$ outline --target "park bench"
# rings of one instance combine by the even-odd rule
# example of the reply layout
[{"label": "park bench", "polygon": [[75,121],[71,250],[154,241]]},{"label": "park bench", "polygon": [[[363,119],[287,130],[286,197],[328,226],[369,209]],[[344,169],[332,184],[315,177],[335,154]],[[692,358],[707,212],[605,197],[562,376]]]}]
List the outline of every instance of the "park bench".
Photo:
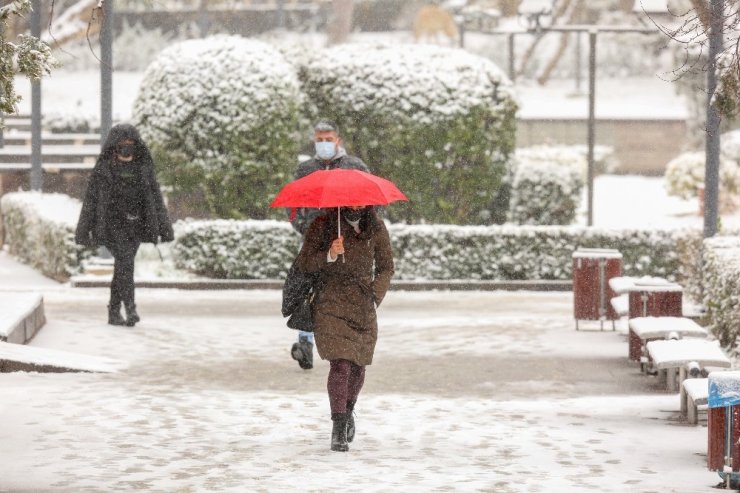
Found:
[{"label": "park bench", "polygon": [[706,408],[708,397],[708,378],[687,378],[681,382],[680,397],[680,411],[682,416],[686,417],[688,424],[697,424],[699,407]]},{"label": "park bench", "polygon": [[731,362],[717,342],[704,339],[683,339],[679,340],[654,340],[647,343],[647,351],[654,367],[665,377],[667,391],[677,391],[681,383],[680,378],[685,378],[687,365],[694,362],[703,368],[709,367],[730,368]]},{"label": "park bench", "polygon": [[630,360],[640,362],[642,370],[645,370],[648,362],[645,346],[650,341],[670,338],[679,339],[690,337],[704,338],[708,335],[707,330],[690,319],[682,317],[637,317],[629,320],[629,342],[628,355]]},{"label": "park bench", "polygon": [[611,298],[610,303],[612,307],[615,312],[620,318],[628,316],[629,312],[629,299],[628,294],[625,293]]}]

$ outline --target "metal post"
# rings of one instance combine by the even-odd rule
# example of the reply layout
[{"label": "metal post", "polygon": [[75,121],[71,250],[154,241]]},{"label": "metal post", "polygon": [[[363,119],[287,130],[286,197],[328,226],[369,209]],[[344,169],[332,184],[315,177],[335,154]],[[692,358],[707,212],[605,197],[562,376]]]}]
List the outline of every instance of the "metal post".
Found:
[{"label": "metal post", "polygon": [[581,63],[582,53],[581,32],[577,31],[573,33],[576,39],[575,54],[575,86],[576,94],[581,94],[581,78],[582,68]]},{"label": "metal post", "polygon": [[197,22],[201,37],[205,37],[208,32],[210,28],[210,22],[207,5],[207,0],[200,0],[198,10],[198,18]]},{"label": "metal post", "polygon": [[509,77],[512,82],[515,81],[516,76],[514,63],[515,57],[515,33],[508,33],[508,63]]},{"label": "metal post", "polygon": [[720,136],[719,131],[720,117],[718,108],[711,103],[717,87],[717,58],[722,50],[723,38],[723,0],[711,0],[710,15],[711,14],[709,40],[709,61],[707,73],[707,100],[705,184],[704,233],[704,237],[711,237],[716,235],[718,227],[719,203]]},{"label": "metal post", "polygon": [[113,70],[113,50],[112,46],[113,36],[113,0],[104,0],[103,7],[103,14],[100,38],[101,48],[101,121],[100,133],[101,143],[104,142],[112,126],[113,98],[112,100]]},{"label": "metal post", "polygon": [[[42,136],[41,91],[41,80],[35,80],[31,82],[31,104],[32,108],[31,121],[31,155],[30,188],[33,191],[41,191],[43,182],[42,167],[42,144],[41,140]],[[41,0],[33,0],[30,21],[31,35],[40,39],[41,31]]]},{"label": "metal post", "polygon": [[588,193],[587,214],[587,226],[593,226],[594,180],[594,167],[595,125],[595,106],[596,72],[596,56],[597,30],[592,28],[589,32],[589,97],[588,120],[588,134],[587,138],[588,152],[587,195]]},{"label": "metal post", "polygon": [[281,29],[285,29],[285,13],[284,6],[285,0],[277,0],[277,28],[283,30]]}]

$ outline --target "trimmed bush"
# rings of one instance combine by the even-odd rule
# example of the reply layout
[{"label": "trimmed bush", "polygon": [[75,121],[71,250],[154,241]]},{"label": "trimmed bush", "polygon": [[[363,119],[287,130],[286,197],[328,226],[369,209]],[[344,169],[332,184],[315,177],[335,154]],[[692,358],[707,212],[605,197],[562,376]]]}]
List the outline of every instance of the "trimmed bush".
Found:
[{"label": "trimmed bush", "polygon": [[408,204],[397,204],[387,210],[392,221],[423,222],[458,224],[485,224],[505,219],[506,208],[496,208],[494,203],[515,143],[515,111],[512,84],[493,62],[461,50],[427,45],[374,46],[358,44],[348,44],[331,48],[308,58],[300,69],[300,77],[305,91],[321,116],[335,120],[339,126],[349,152],[360,156],[374,172],[395,182],[411,200]]},{"label": "trimmed bush", "polygon": [[560,153],[557,160],[553,157],[554,152],[536,152],[540,149],[529,149],[521,152],[517,150],[511,185],[508,220],[520,224],[555,225],[566,225],[574,222],[581,197],[581,193],[584,183],[582,173],[585,163],[583,156],[578,153]]},{"label": "trimmed bush", "polygon": [[704,303],[712,332],[720,341],[723,346],[729,348],[734,348],[740,331],[740,298],[737,293],[740,282],[740,238],[736,237],[716,237],[705,240],[703,257],[704,275],[703,281],[704,291]]},{"label": "trimmed bush", "polygon": [[48,277],[65,282],[70,276],[79,272],[82,260],[91,256],[93,251],[77,246],[74,241],[74,233],[81,206],[78,200],[62,194],[45,194],[34,192],[20,192],[3,195],[0,204],[4,236],[4,242],[8,247],[9,253],[38,270]]},{"label": "trimmed bush", "polygon": [[[667,164],[665,175],[666,187],[669,194],[685,199],[697,198],[700,189],[704,187],[705,177],[705,152],[686,152],[676,157]],[[722,152],[720,164],[720,192],[723,203],[727,205],[731,204],[740,191],[740,168],[737,161],[730,159]]]},{"label": "trimmed bush", "polygon": [[298,148],[298,114],[301,102],[300,88],[294,69],[279,52],[264,43],[235,36],[216,36],[208,38],[181,42],[163,51],[146,71],[133,110],[135,123],[152,149],[161,181],[171,188],[173,196],[202,195],[211,213],[215,216],[229,218],[263,218],[280,213],[269,209],[269,202],[281,186],[292,179]]},{"label": "trimmed bush", "polygon": [[[409,280],[569,280],[572,274],[572,252],[579,247],[617,248],[624,255],[624,274],[660,276],[675,280],[680,270],[677,243],[679,239],[696,232],[684,230],[646,231],[638,230],[625,231],[592,229],[580,227],[532,226],[495,226],[405,225],[394,224],[389,226],[396,265],[396,279]],[[177,227],[180,232],[173,249],[178,267],[201,274],[222,278],[242,278],[259,279],[283,277],[298,251],[301,239],[286,222],[270,221],[188,221]]]}]

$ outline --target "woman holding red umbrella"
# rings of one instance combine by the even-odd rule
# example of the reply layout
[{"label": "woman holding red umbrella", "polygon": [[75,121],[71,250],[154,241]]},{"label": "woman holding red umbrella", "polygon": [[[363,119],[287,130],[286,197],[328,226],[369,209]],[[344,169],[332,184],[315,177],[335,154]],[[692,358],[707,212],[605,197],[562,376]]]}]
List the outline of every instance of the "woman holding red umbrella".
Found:
[{"label": "woman holding red umbrella", "polygon": [[378,334],[376,310],[389,288],[394,269],[390,239],[386,228],[372,206],[343,207],[340,214],[330,214],[317,218],[307,230],[303,246],[297,260],[297,267],[305,272],[319,272],[321,289],[313,305],[313,315],[316,346],[320,357],[331,362],[327,385],[333,425],[332,430],[331,451],[348,451],[348,443],[354,439],[355,424],[352,412],[365,379],[365,366],[371,365]]}]

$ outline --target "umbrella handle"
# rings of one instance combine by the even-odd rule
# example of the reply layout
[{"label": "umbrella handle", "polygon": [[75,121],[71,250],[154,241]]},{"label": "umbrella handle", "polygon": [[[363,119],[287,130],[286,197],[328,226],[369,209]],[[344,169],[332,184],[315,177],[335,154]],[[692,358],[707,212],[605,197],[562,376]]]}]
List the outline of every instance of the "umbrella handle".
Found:
[{"label": "umbrella handle", "polygon": [[[341,235],[341,208],[339,207],[337,207],[338,221],[338,239]],[[345,257],[343,253],[342,256],[342,263],[345,263]]]}]

